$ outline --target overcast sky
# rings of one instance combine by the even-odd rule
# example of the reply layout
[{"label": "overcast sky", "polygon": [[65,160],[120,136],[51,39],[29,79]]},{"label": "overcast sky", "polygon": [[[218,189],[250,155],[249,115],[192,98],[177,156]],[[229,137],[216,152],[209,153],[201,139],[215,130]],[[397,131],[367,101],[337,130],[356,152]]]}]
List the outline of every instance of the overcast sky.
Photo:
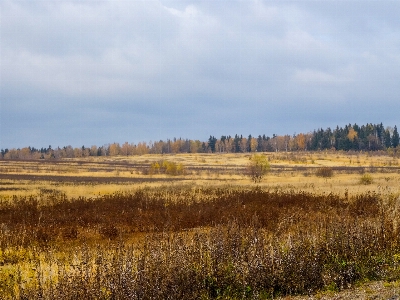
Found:
[{"label": "overcast sky", "polygon": [[59,146],[88,146],[116,142],[137,142],[177,137],[205,140],[211,135],[257,134],[291,134],[351,123],[382,123],[386,126],[400,125],[400,1],[323,1],[250,1],[211,0],[205,1],[55,1],[15,1],[1,0],[0,5],[0,148]]}]

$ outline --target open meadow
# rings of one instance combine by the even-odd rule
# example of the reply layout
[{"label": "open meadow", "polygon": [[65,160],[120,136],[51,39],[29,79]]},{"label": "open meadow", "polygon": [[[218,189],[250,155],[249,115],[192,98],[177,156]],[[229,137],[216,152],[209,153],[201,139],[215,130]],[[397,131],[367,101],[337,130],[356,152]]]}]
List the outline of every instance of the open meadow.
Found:
[{"label": "open meadow", "polygon": [[[5,199],[13,195],[22,196],[51,192],[62,193],[69,197],[94,197],[120,191],[128,191],[142,187],[177,186],[186,185],[192,187],[224,187],[231,186],[248,188],[254,186],[245,172],[251,153],[236,154],[228,154],[180,154],[103,157],[91,157],[76,159],[48,160],[0,160],[0,196]],[[265,153],[269,160],[271,167],[269,174],[257,185],[263,188],[285,190],[297,190],[322,193],[361,193],[367,191],[399,193],[400,189],[399,183],[400,175],[400,157],[384,155],[386,153],[351,153],[339,152],[323,152]],[[151,164],[160,161],[168,161],[183,165],[184,171],[178,174],[151,174]],[[316,176],[316,171],[322,167],[332,168],[333,176]],[[359,184],[361,176],[366,173],[370,174],[373,179],[370,185]]]},{"label": "open meadow", "polygon": [[[100,157],[52,160],[0,160],[0,296],[4,299],[269,299],[311,296],[316,299],[343,296],[335,299],[356,299],[342,293],[360,286],[364,287],[357,299],[388,299],[400,293],[400,157],[384,152],[353,152],[328,151],[324,152],[282,152],[264,153],[270,164],[269,173],[255,184],[248,175],[248,165],[252,154],[182,154]],[[383,288],[376,296],[378,284]]]}]

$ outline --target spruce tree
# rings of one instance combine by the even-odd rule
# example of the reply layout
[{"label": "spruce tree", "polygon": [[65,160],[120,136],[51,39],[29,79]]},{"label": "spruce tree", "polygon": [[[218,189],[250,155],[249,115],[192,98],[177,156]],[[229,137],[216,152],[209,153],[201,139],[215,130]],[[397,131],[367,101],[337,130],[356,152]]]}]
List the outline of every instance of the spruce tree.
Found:
[{"label": "spruce tree", "polygon": [[216,149],[216,145],[217,139],[213,136],[210,135],[208,142],[208,146],[210,149],[212,153],[214,153]]},{"label": "spruce tree", "polygon": [[395,126],[394,129],[392,136],[392,144],[393,148],[396,148],[399,144],[399,139],[400,141],[399,134],[397,128],[397,126]]},{"label": "spruce tree", "polygon": [[384,140],[385,148],[390,148],[391,146],[391,140],[390,131],[387,129],[386,128],[384,135]]}]

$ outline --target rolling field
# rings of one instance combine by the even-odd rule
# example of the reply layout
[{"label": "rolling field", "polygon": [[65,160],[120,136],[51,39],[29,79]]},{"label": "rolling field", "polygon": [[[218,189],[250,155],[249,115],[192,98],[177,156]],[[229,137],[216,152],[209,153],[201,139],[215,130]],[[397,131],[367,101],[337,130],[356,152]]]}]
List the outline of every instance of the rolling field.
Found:
[{"label": "rolling field", "polygon": [[[388,299],[400,294],[400,167],[398,158],[382,154],[333,152],[304,153],[266,153],[271,166],[269,174],[255,185],[245,173],[251,154],[200,154],[150,155],[122,157],[89,157],[84,159],[19,161],[0,160],[0,295],[5,299],[272,299],[280,298],[293,299],[311,295],[315,299]],[[173,174],[154,172],[154,164],[163,160],[180,165],[180,171]]]}]

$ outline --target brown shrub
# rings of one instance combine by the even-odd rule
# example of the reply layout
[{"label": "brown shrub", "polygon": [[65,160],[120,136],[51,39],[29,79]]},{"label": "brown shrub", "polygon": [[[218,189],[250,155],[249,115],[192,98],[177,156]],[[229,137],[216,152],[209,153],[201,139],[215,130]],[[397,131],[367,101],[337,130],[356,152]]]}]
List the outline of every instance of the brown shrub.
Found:
[{"label": "brown shrub", "polygon": [[74,240],[78,238],[78,231],[77,227],[67,227],[62,230],[62,238],[65,240]]},{"label": "brown shrub", "polygon": [[315,175],[316,173],[316,176],[320,177],[329,178],[333,176],[333,169],[330,167],[322,167],[317,169]]},{"label": "brown shrub", "polygon": [[[325,288],[343,289],[362,279],[383,279],[398,278],[400,274],[398,259],[400,248],[397,221],[400,217],[395,201],[386,203],[374,192],[343,198],[339,195],[298,192],[268,191],[260,188],[248,189],[219,189],[205,188],[194,191],[189,188],[166,188],[160,189],[146,189],[131,193],[117,193],[96,199],[81,198],[56,201],[46,206],[37,205],[34,198],[17,198],[13,205],[0,203],[0,218],[3,222],[0,243],[3,263],[29,263],[35,267],[35,274],[28,285],[20,276],[8,277],[0,289],[5,298],[38,299],[193,299],[238,298],[242,299],[273,298],[279,295],[310,294]],[[72,243],[56,243],[57,232],[61,232],[63,239],[73,238],[79,232],[96,227],[104,240],[94,239],[90,242],[77,240]],[[142,233],[132,230],[132,241],[117,238],[128,234],[123,228],[141,229]],[[36,254],[38,242],[46,245],[42,255]],[[49,280],[42,274],[53,274],[58,280]],[[31,256],[13,249],[28,249]],[[18,298],[14,293],[15,289],[19,291]],[[70,248],[65,248],[65,244],[71,244]]]},{"label": "brown shrub", "polygon": [[113,240],[117,238],[119,234],[119,230],[115,226],[111,224],[108,224],[100,228],[100,234],[105,238],[111,240]]}]

